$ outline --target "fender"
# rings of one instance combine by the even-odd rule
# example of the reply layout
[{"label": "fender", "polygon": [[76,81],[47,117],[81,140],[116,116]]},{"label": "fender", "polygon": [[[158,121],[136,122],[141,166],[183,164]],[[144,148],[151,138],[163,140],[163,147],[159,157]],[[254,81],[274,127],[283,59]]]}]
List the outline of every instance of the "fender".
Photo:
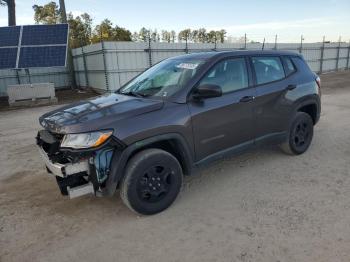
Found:
[{"label": "fender", "polygon": [[294,114],[299,111],[302,107],[309,105],[316,105],[317,110],[316,115],[315,124],[319,121],[320,117],[321,109],[321,103],[320,98],[318,95],[314,94],[301,98],[299,101],[296,101],[296,105],[295,107]]},{"label": "fender", "polygon": [[195,153],[190,150],[185,139],[180,134],[176,133],[169,133],[144,139],[136,142],[130,145],[121,151],[117,149],[113,155],[110,173],[106,183],[106,186],[103,192],[103,195],[113,195],[118,185],[119,181],[123,178],[124,174],[125,168],[129,159],[133,154],[141,149],[146,147],[156,142],[167,141],[171,140],[176,142],[180,149],[180,154],[184,161],[183,165],[184,167],[184,174],[189,175],[191,172],[193,165],[193,154]]}]

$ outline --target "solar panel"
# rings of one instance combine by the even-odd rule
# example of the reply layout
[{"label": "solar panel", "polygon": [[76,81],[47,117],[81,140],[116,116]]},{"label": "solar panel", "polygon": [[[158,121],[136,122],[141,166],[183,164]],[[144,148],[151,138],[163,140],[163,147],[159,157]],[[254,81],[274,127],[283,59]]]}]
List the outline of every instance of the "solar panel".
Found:
[{"label": "solar panel", "polygon": [[67,42],[68,24],[58,24],[56,25],[41,25],[39,26],[35,25],[23,26],[22,41],[21,45],[49,45],[66,44]]},{"label": "solar panel", "polygon": [[0,69],[11,68],[51,67],[65,66],[66,62],[68,31],[68,24],[57,24],[55,25],[32,25],[24,26],[0,27]]},{"label": "solar panel", "polygon": [[16,66],[17,48],[0,48],[0,69],[13,68],[17,67]]},{"label": "solar panel", "polygon": [[44,67],[49,67],[60,66],[65,65],[66,46],[46,46],[42,47],[21,47],[21,54],[19,60],[18,68]]},{"label": "solar panel", "polygon": [[0,47],[6,47],[13,46],[17,46],[19,42],[20,30],[20,26],[14,26],[12,27],[0,27]]}]

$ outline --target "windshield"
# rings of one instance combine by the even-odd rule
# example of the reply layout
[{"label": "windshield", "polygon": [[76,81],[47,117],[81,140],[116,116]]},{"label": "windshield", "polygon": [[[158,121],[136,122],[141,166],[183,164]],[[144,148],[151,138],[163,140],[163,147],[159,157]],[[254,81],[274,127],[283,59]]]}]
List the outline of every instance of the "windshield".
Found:
[{"label": "windshield", "polygon": [[152,67],[134,79],[118,91],[119,93],[124,94],[143,97],[155,96],[160,97],[168,97],[172,95],[183,88],[195,74],[200,66],[200,65],[204,63],[204,60],[174,59],[165,60]]}]

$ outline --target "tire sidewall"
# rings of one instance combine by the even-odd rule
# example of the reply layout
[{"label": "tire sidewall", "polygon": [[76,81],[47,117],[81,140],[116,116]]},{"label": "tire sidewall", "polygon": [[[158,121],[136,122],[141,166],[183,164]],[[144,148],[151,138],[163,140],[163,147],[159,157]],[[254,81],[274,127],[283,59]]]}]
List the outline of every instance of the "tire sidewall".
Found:
[{"label": "tire sidewall", "polygon": [[[150,150],[146,150],[139,153],[133,157],[127,167],[125,178],[126,187],[125,191],[129,206],[135,211],[140,214],[149,215],[161,212],[172,204],[176,198],[182,185],[182,178],[183,176],[181,166],[175,157],[168,153],[162,150],[156,150],[152,149]],[[139,183],[139,179],[145,172],[149,168],[157,165],[163,165],[171,168],[174,172],[170,189],[168,193],[160,201],[152,203],[146,202],[140,198],[137,188],[137,184]]]},{"label": "tire sidewall", "polygon": [[[292,123],[289,133],[289,145],[290,149],[294,154],[298,155],[304,153],[309,147],[312,141],[313,137],[313,122],[311,117],[307,114],[303,112],[298,112],[295,117]],[[296,129],[296,126],[302,121],[308,122],[307,123],[310,128],[309,129],[309,136],[304,146],[300,148],[297,147],[294,142],[294,138]]]}]

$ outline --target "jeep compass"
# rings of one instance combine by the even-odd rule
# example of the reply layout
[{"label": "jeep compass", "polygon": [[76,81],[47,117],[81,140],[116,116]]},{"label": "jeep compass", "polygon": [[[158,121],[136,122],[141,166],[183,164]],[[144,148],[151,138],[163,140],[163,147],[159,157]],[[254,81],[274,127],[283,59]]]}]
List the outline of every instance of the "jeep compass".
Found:
[{"label": "jeep compass", "polygon": [[194,169],[221,157],[242,152],[253,147],[269,144],[279,145],[287,154],[296,155],[304,153],[309,147],[313,137],[313,129],[320,116],[320,78],[311,71],[301,55],[284,51],[228,51],[190,54],[167,59],[155,65],[128,82],[117,91],[84,101],[65,106],[41,116],[39,121],[43,129],[39,131],[36,139],[39,151],[48,172],[55,177],[61,193],[72,198],[88,194],[99,196],[111,196],[118,190],[124,203],[132,210],[138,213],[148,215],[160,212],[171,205],[179,193],[184,175],[190,175]]}]

